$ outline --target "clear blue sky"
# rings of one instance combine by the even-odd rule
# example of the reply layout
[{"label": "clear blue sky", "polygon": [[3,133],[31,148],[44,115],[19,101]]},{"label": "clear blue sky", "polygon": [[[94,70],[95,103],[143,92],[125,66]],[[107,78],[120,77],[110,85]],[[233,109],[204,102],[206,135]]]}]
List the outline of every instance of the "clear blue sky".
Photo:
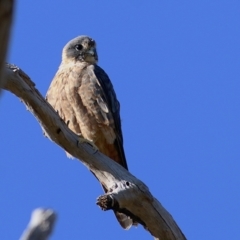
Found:
[{"label": "clear blue sky", "polygon": [[[19,66],[32,78],[40,92],[44,95],[59,65],[63,46],[71,39],[79,35],[89,35],[97,41],[98,46],[99,64],[110,76],[121,104],[121,112],[125,149],[130,171],[147,184],[153,194],[171,214],[188,239],[200,240],[205,239],[236,240],[240,239],[240,126],[240,44],[240,4],[239,0],[163,1],[91,1],[49,1],[45,0],[37,1],[22,0],[17,3],[8,57],[8,61]],[[102,194],[102,189],[94,177],[79,161],[67,159],[63,150],[44,137],[37,121],[20,101],[7,91],[0,100],[1,132],[0,175],[0,215],[1,239],[6,240],[18,239],[28,223],[31,211],[38,206],[50,207],[56,210],[59,216],[56,227],[51,240],[82,239],[153,239],[141,226],[125,231],[121,229],[111,212],[102,212],[95,204],[96,198]]]}]

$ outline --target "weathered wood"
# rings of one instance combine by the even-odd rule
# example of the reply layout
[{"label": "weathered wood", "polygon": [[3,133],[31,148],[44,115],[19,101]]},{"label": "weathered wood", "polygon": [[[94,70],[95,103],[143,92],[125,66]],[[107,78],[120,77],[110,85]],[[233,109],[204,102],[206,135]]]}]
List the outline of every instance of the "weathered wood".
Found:
[{"label": "weathered wood", "polygon": [[31,217],[30,221],[26,229],[22,235],[20,239],[21,240],[47,240],[51,233],[52,233],[56,219],[56,213],[51,209],[46,209],[38,208],[33,211]]},{"label": "weathered wood", "polygon": [[[15,66],[11,65],[7,65],[5,69],[7,82],[4,88],[19,97],[37,119],[44,130],[46,135],[65,150],[78,159],[90,170],[94,173],[98,180],[106,186],[108,192],[105,196],[101,196],[98,200],[98,204],[104,209],[117,209],[127,214],[136,222],[140,223],[153,235],[155,239],[159,239],[170,240],[177,239],[181,240],[186,238],[177,225],[172,217],[164,208],[157,199],[153,197],[148,188],[144,183],[131,174],[121,166],[102,154],[89,144],[72,132],[60,118],[50,105],[46,101],[35,87],[35,85],[25,73]],[[101,200],[107,201],[101,205]]]}]

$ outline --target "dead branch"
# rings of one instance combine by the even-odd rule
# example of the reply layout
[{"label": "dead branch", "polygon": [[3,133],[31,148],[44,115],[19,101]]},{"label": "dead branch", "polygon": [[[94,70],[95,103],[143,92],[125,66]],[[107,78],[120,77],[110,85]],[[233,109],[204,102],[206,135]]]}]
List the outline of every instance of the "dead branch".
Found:
[{"label": "dead branch", "polygon": [[[10,32],[10,28],[12,21],[13,13],[13,9],[14,1],[12,0],[3,0],[1,1],[0,2],[0,70],[3,68],[6,56],[8,43]],[[0,71],[0,87],[3,86],[4,82],[3,80],[5,79],[2,75],[2,71]]]},{"label": "dead branch", "polygon": [[110,159],[98,151],[88,143],[83,141],[79,141],[79,137],[70,130],[53,109],[45,100],[35,87],[35,85],[25,73],[16,66],[7,64],[5,69],[6,83],[4,88],[19,97],[39,122],[45,133],[49,138],[73,156],[81,161],[87,168],[93,172],[98,179],[108,189],[108,193],[98,198],[97,204],[104,210],[113,209],[123,212],[133,219],[133,221],[141,224],[153,235],[155,239],[174,240],[178,239],[181,240],[186,239],[184,235],[179,228],[170,214],[164,208],[157,199],[153,197],[148,188],[144,183],[131,174],[121,166]]},{"label": "dead branch", "polygon": [[31,217],[30,221],[26,229],[22,235],[20,239],[21,240],[47,240],[50,234],[52,233],[53,229],[56,219],[56,213],[51,209],[46,209],[38,208],[33,211]]}]

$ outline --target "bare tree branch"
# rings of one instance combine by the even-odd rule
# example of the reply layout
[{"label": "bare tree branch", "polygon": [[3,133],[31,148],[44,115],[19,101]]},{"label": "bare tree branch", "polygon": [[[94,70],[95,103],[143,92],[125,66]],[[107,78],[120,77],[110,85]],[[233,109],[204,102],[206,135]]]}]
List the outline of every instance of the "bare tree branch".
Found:
[{"label": "bare tree branch", "polygon": [[[8,43],[10,32],[10,27],[12,22],[13,10],[14,1],[12,0],[1,0],[0,3],[0,70],[3,68],[6,56]],[[3,86],[4,83],[4,79],[2,75],[2,71],[0,71],[0,87]],[[0,90],[1,92],[1,88]]]},{"label": "bare tree branch", "polygon": [[87,142],[78,139],[80,138],[70,130],[53,109],[45,100],[35,87],[35,85],[26,74],[17,67],[12,65],[7,65],[5,70],[6,74],[6,84],[4,88],[19,97],[37,119],[44,130],[46,135],[65,150],[78,159],[90,170],[91,170],[98,179],[108,189],[108,193],[98,198],[97,204],[104,210],[113,209],[125,213],[135,221],[141,224],[157,239],[171,240],[176,239],[182,240],[186,238],[171,216],[151,193],[146,185],[127,171],[127,170],[98,151]]},{"label": "bare tree branch", "polygon": [[21,240],[47,240],[51,233],[52,233],[56,219],[56,213],[51,209],[46,209],[38,208],[33,211],[31,217],[30,221],[26,229],[20,239]]}]

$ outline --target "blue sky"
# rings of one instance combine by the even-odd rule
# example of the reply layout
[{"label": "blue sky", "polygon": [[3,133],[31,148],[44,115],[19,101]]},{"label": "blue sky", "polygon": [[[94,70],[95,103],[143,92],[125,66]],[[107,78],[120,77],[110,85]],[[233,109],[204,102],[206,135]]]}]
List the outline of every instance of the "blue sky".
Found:
[{"label": "blue sky", "polygon": [[[8,61],[19,66],[32,78],[40,92],[44,95],[60,63],[62,47],[71,39],[80,35],[88,35],[96,40],[98,48],[99,64],[110,76],[121,105],[121,113],[125,150],[130,171],[147,184],[153,194],[171,214],[188,239],[200,240],[205,239],[240,239],[240,193],[239,189],[240,181],[240,110],[240,80],[240,2],[230,0],[170,1],[78,1],[74,0],[54,2],[44,0],[31,2],[23,0],[17,3],[8,57]],[[141,226],[125,231],[121,229],[111,212],[102,212],[95,204],[96,198],[103,193],[100,185],[89,171],[77,160],[69,160],[62,149],[44,137],[37,121],[16,97],[7,92],[0,99],[1,135],[0,170],[0,207],[1,240],[18,239],[28,223],[31,211],[37,207],[50,207],[57,211],[59,217],[51,240],[80,239],[124,239],[153,239]]]}]

